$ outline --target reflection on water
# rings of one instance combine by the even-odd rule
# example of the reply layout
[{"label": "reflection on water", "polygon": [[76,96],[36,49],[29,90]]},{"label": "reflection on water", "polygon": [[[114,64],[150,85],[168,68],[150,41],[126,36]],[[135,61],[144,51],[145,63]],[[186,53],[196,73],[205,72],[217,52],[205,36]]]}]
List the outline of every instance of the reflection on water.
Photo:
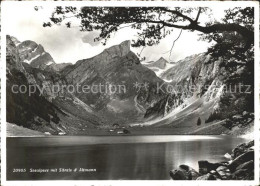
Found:
[{"label": "reflection on water", "polygon": [[[208,160],[212,162],[226,160],[223,156],[226,152],[230,153],[233,148],[244,141],[244,139],[224,136],[130,136],[120,136],[92,137],[88,136],[72,137],[65,136],[61,137],[31,138],[7,138],[7,180],[42,180],[46,179],[53,180],[63,179],[72,180],[104,180],[108,179],[115,180],[123,179],[130,180],[169,180],[169,170],[176,168],[182,164],[186,164],[198,170],[198,160]],[[37,169],[66,168],[70,168],[74,170],[75,168],[96,169],[96,172],[73,172],[63,173],[59,172],[51,173],[29,173],[30,168]],[[27,173],[13,173],[14,168],[26,168]]]}]

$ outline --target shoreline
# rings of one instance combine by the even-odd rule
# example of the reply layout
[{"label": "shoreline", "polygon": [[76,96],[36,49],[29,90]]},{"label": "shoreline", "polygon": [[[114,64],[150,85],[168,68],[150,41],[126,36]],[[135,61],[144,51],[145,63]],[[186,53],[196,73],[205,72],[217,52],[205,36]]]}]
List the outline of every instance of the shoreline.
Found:
[{"label": "shoreline", "polygon": [[189,166],[184,164],[180,165],[178,169],[174,169],[169,172],[170,177],[174,180],[254,180],[254,141],[248,141],[250,142],[240,144],[233,149],[231,154],[226,153],[224,156],[228,161],[213,163],[209,162],[206,160],[202,160],[198,161],[199,169],[198,171]]},{"label": "shoreline", "polygon": [[[182,134],[178,133],[174,133],[166,128],[152,128],[153,130],[154,131],[137,128],[135,129],[132,128],[131,133],[125,134],[118,134],[114,132],[113,133],[108,131],[109,130],[93,129],[89,129],[88,133],[67,134],[63,135],[58,135],[46,134],[39,131],[34,130],[22,127],[15,124],[9,123],[7,121],[6,125],[7,129],[6,137],[48,137],[69,136],[91,136],[95,137],[100,136],[100,137],[111,136],[120,136],[124,137],[131,136],[151,136],[162,135],[169,136],[173,135],[178,136],[228,136],[241,138],[250,139],[252,140],[254,137],[254,133],[252,129],[248,131],[243,132],[242,134],[237,134],[235,131],[234,134],[230,132],[226,134],[202,133],[184,133]],[[175,128],[170,128],[173,129]]]}]

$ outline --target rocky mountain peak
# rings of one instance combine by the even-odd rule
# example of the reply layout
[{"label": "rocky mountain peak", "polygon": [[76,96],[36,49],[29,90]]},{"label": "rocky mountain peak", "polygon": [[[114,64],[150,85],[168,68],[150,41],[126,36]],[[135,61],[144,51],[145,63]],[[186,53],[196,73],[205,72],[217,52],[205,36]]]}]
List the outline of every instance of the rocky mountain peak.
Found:
[{"label": "rocky mountain peak", "polygon": [[12,36],[9,36],[8,34],[8,39],[12,41],[15,45],[16,46],[18,46],[21,42],[16,38]]},{"label": "rocky mountain peak", "polygon": [[19,53],[16,46],[19,44],[19,41],[15,38],[11,36],[7,35],[6,38],[6,56],[7,68],[9,72],[13,68],[20,71],[23,71],[23,67],[20,61]]},{"label": "rocky mountain peak", "polygon": [[158,60],[157,61],[167,62],[165,63],[169,62],[164,58],[162,57]]},{"label": "rocky mountain peak", "polygon": [[66,70],[62,72],[68,76],[66,77],[71,77],[68,79],[73,79],[73,82],[82,82],[89,78],[90,74],[100,74],[101,76],[105,76],[106,74],[110,74],[111,71],[121,68],[124,66],[134,66],[139,64],[140,62],[138,58],[130,49],[130,42],[131,41],[127,40],[120,43],[120,44],[109,47],[99,54],[91,58],[80,60],[76,62],[76,64],[66,69]]},{"label": "rocky mountain peak", "polygon": [[150,62],[143,65],[147,66],[149,68],[154,68],[165,69],[166,67],[166,63],[167,65],[168,61],[162,57],[161,58],[154,62]]},{"label": "rocky mountain peak", "polygon": [[110,55],[115,56],[115,55],[119,57],[122,57],[126,55],[130,52],[130,42],[131,41],[128,40],[124,41],[118,45],[115,45],[111,47],[104,50],[104,53],[108,53],[108,55]]},{"label": "rocky mountain peak", "polygon": [[43,46],[42,45],[30,40],[28,40],[21,42],[16,38],[12,36],[9,36],[11,41],[14,43],[17,48],[21,62],[27,63],[31,65],[34,68],[38,68],[42,70],[43,70],[52,64],[55,64],[55,62],[51,55],[47,52],[45,51]]},{"label": "rocky mountain peak", "polygon": [[159,64],[158,65],[162,68],[165,68],[167,63],[168,63],[168,61],[162,57],[160,59],[155,62]]}]

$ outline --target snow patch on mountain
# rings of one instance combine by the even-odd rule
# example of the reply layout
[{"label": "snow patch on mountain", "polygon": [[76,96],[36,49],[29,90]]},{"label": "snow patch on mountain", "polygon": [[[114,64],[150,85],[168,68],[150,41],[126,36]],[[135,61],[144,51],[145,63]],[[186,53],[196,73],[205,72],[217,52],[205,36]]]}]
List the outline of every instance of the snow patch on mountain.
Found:
[{"label": "snow patch on mountain", "polygon": [[53,61],[49,61],[46,65],[48,66],[54,63]]},{"label": "snow patch on mountain", "polygon": [[30,63],[42,55],[39,54],[29,60],[27,59],[26,59],[23,61],[29,64],[32,64]]},{"label": "snow patch on mountain", "polygon": [[162,79],[167,82],[171,82],[171,80],[167,80],[167,79],[162,77],[162,73],[163,74],[167,71],[172,68],[177,64],[173,63],[168,63],[168,62],[166,63],[164,68],[163,69],[155,66],[150,65],[155,62],[144,62],[141,64],[147,67],[153,71],[154,71],[157,76],[158,77]]}]

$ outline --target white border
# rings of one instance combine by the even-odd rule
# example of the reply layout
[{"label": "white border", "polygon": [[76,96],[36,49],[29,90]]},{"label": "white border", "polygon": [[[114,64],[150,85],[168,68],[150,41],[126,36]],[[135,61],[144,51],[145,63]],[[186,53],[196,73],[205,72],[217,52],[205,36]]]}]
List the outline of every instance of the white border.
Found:
[{"label": "white border", "polygon": [[5,24],[5,20],[3,19],[3,15],[4,9],[2,8],[3,4],[1,1],[1,32],[1,65],[0,63],[1,69],[0,67],[1,73],[0,72],[1,76],[1,183],[3,184],[6,173],[6,171],[3,171],[3,168],[6,167],[6,143],[6,37],[3,30],[4,30],[3,25]]},{"label": "white border", "polygon": [[259,179],[258,180],[258,185],[259,183],[260,176],[259,173],[259,168],[260,164],[259,159],[260,158],[259,153],[260,153],[259,150],[260,150],[259,143],[260,138],[259,137],[259,126],[260,116],[259,118],[260,112],[260,102],[259,98],[260,94],[260,79],[259,81],[260,75],[260,67],[259,54],[260,50],[259,41],[259,20],[260,22],[259,15],[259,3],[258,6],[256,8],[258,7],[258,11],[255,10],[255,15],[254,13],[255,19],[254,35],[255,39],[254,41],[255,43],[255,59],[254,63],[255,69],[254,67],[255,89],[255,96],[254,100],[255,106],[255,113],[254,132],[254,140],[256,149],[255,150],[255,166],[257,166],[257,168],[255,168],[255,178]]},{"label": "white border", "polygon": [[[68,1],[62,2],[54,1],[50,2],[36,1],[25,1],[21,2],[17,1],[5,1],[1,3],[2,24],[1,43],[1,80],[1,128],[1,134],[2,138],[1,142],[1,157],[2,161],[1,168],[1,185],[26,185],[24,186],[35,185],[58,184],[63,186],[70,185],[113,185],[118,186],[123,184],[127,186],[129,185],[138,184],[153,186],[154,185],[182,185],[186,184],[193,185],[214,185],[218,186],[219,184],[228,185],[259,185],[259,111],[259,82],[259,32],[259,2],[253,1],[189,1],[74,1],[70,2]],[[137,181],[113,181],[109,180],[103,181],[87,181],[89,180],[79,181],[75,180],[71,181],[60,181],[62,180],[54,181],[6,181],[6,125],[3,123],[6,123],[6,61],[5,57],[6,51],[6,40],[5,25],[8,24],[8,18],[4,19],[7,14],[4,7],[8,4],[15,6],[25,6],[29,5],[46,6],[50,5],[52,6],[56,5],[85,6],[202,6],[206,7],[217,6],[235,6],[246,7],[251,6],[255,8],[255,122],[254,127],[255,149],[255,181],[171,181]],[[16,15],[13,16],[20,16]]]}]

